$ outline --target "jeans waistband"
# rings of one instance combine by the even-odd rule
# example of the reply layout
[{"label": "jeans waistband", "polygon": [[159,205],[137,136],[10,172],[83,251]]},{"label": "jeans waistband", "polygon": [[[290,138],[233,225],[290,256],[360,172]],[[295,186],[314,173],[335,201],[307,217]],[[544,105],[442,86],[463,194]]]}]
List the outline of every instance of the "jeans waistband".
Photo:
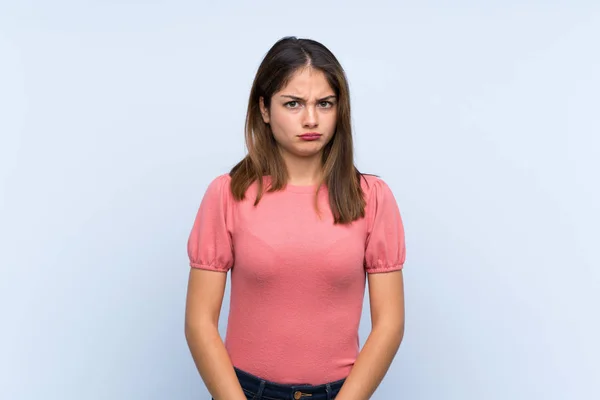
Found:
[{"label": "jeans waistband", "polygon": [[259,400],[331,400],[336,397],[346,379],[345,378],[337,381],[317,385],[303,384],[281,384],[268,381],[253,375],[236,367],[234,367],[238,379],[244,391],[250,399]]}]

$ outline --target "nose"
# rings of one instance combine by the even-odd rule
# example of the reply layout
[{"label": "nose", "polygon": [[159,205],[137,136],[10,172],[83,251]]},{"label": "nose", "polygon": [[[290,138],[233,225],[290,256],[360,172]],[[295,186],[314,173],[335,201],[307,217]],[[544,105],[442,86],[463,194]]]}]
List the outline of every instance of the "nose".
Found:
[{"label": "nose", "polygon": [[316,109],[316,107],[308,106],[305,109],[303,125],[307,128],[313,128],[317,126],[318,124],[318,117]]}]

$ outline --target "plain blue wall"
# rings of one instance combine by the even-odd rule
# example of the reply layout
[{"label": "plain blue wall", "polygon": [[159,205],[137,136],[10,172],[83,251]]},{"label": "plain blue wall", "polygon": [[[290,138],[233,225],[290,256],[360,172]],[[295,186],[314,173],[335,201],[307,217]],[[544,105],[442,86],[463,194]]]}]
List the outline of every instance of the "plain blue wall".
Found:
[{"label": "plain blue wall", "polygon": [[[401,350],[373,399],[503,399],[598,399],[600,388],[599,270],[600,138],[600,5],[596,2],[452,2],[369,2],[369,6],[350,2],[271,2],[115,1],[4,1],[0,5],[0,399],[70,399],[210,399],[190,357],[183,335],[183,313],[188,270],[186,239],[208,181],[228,169],[244,155],[243,127],[247,97],[256,68],[269,47],[285,34],[314,38],[326,44],[341,60],[350,79],[358,165],[362,171],[380,174],[392,186],[404,218],[407,237],[406,289],[407,327]],[[367,303],[360,333],[364,342],[369,326]],[[224,334],[228,306],[225,302],[221,327]]]}]

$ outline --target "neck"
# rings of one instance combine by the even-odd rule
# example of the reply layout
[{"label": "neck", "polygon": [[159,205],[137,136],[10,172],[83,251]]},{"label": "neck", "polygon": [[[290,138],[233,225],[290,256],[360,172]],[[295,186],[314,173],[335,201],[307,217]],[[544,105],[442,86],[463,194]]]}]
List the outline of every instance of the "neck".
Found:
[{"label": "neck", "polygon": [[287,153],[282,154],[288,173],[288,183],[292,185],[306,186],[318,184],[322,178],[322,170],[321,153],[308,157],[298,157]]}]

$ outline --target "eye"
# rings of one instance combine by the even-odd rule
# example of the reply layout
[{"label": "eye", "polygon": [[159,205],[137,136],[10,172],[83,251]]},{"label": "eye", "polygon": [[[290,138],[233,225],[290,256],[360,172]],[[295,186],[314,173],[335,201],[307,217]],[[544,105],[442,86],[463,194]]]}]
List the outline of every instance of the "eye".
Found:
[{"label": "eye", "polygon": [[284,104],[287,108],[296,108],[296,107],[298,103],[298,101],[291,101]]},{"label": "eye", "polygon": [[322,101],[319,103],[322,108],[329,108],[333,107],[333,103],[329,101]]}]

